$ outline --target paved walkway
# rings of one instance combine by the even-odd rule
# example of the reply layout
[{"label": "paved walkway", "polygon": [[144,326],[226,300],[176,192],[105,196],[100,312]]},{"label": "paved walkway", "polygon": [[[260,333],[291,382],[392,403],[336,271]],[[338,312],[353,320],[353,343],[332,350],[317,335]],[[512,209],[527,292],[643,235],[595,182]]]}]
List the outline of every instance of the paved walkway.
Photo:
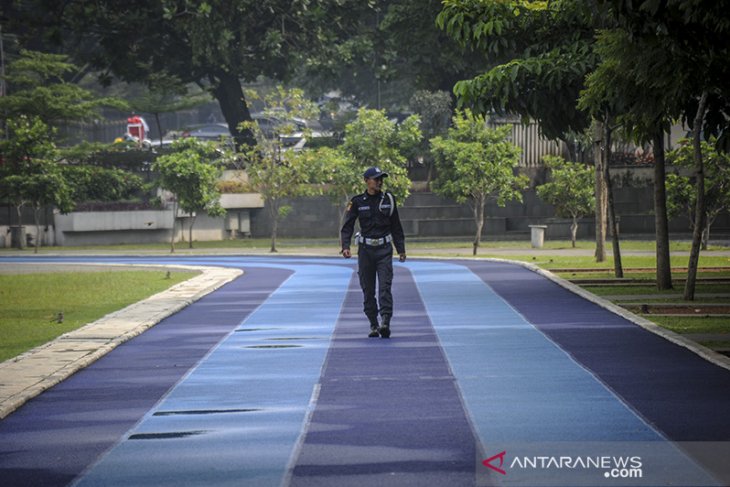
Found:
[{"label": "paved walkway", "polygon": [[727,485],[730,481],[725,460],[730,454],[730,391],[730,361],[658,328],[545,273],[507,262],[415,260],[396,265],[394,334],[390,340],[368,339],[353,262],[341,259],[220,256],[196,257],[77,257],[44,259],[48,261],[199,266],[244,270],[244,274],[183,308],[32,400],[0,422],[0,477],[5,485],[333,485],[342,486],[399,485]]}]

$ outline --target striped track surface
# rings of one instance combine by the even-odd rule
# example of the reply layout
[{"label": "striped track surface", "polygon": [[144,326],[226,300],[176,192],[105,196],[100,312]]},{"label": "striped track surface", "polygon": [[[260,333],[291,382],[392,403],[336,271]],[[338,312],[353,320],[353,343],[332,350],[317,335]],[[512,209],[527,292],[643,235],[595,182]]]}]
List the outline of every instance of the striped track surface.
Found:
[{"label": "striped track surface", "polygon": [[395,266],[393,338],[367,339],[368,324],[361,310],[362,299],[352,263],[341,259],[236,257],[141,258],[68,257],[44,261],[137,263],[236,266],[246,274],[174,315],[33,400],[0,423],[0,476],[3,485],[137,485],[290,485],[295,486],[450,485],[726,485],[723,460],[730,437],[730,373],[518,265],[483,261],[413,261]]}]

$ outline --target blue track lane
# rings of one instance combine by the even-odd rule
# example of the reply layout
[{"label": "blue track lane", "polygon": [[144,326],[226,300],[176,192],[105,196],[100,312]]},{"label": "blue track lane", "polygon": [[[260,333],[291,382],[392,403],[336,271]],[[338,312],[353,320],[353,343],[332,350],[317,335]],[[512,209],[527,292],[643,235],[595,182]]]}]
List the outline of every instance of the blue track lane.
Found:
[{"label": "blue track lane", "polygon": [[[504,263],[415,261],[396,265],[394,331],[391,340],[369,339],[353,262],[340,259],[211,256],[203,257],[93,257],[22,259],[33,262],[96,262],[241,266],[244,276],[186,308],[35,399],[0,423],[0,484],[4,486],[249,485],[253,486],[488,485],[563,486],[723,486],[698,466],[700,461],[727,476],[726,461],[730,436],[730,406],[730,373],[518,266]],[[609,478],[610,466],[582,468],[572,462],[640,462],[643,478]],[[562,467],[540,464],[539,458],[562,458]],[[720,454],[708,461],[707,444]]]},{"label": "blue track lane", "polygon": [[[691,460],[629,407],[591,373],[528,321],[481,279],[465,266],[449,264],[419,262],[410,265],[431,319],[460,386],[465,402],[487,451],[496,454],[507,449],[511,459],[516,455],[575,455],[632,454],[640,456],[656,470],[649,485],[719,485]],[[548,480],[543,472],[514,471],[503,479],[504,485],[533,485],[536,481],[548,485],[599,485],[605,480],[593,471],[572,480],[563,476]],[[555,451],[559,443],[564,449]]]},{"label": "blue track lane", "polygon": [[75,484],[79,486],[115,485],[154,486],[164,485],[241,485],[243,480],[254,485],[279,485],[299,436],[318,382],[323,362],[346,290],[342,284],[353,272],[343,266],[294,266],[294,274],[275,291],[268,300],[227,337],[160,402],[145,417],[121,442]]}]

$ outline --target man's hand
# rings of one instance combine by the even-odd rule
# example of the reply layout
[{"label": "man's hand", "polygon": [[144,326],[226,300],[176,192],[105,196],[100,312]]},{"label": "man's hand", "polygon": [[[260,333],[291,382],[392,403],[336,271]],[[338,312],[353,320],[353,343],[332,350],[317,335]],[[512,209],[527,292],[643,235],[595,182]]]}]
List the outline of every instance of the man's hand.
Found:
[{"label": "man's hand", "polygon": [[403,253],[399,254],[399,262],[405,262],[406,260],[406,253]]},{"label": "man's hand", "polygon": [[347,249],[342,249],[341,254],[342,254],[344,258],[348,259],[351,258],[351,252],[349,248],[345,248]]}]

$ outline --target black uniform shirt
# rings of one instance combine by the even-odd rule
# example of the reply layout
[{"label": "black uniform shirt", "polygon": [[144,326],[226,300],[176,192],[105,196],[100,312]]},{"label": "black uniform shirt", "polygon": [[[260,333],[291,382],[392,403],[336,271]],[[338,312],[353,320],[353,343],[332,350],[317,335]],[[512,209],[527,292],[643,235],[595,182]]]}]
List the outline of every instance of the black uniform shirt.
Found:
[{"label": "black uniform shirt", "polygon": [[394,197],[386,192],[381,192],[375,195],[371,195],[366,192],[354,196],[349,203],[345,215],[344,223],[341,232],[341,243],[342,249],[349,249],[351,240],[354,230],[355,221],[359,219],[361,235],[367,238],[381,238],[391,233],[396,251],[400,254],[405,253],[405,241],[403,229],[399,217],[396,203]]}]

